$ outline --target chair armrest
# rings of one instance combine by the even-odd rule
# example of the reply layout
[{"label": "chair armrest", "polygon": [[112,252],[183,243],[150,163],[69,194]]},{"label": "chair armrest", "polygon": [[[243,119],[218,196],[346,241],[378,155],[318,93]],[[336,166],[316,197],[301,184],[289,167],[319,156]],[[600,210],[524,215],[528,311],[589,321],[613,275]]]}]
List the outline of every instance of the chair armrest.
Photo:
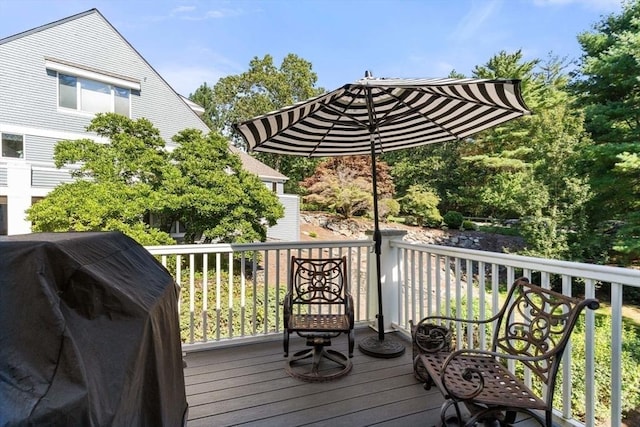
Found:
[{"label": "chair armrest", "polygon": [[290,293],[286,293],[284,297],[282,302],[283,308],[283,313],[285,321],[286,322],[291,313],[292,303],[292,297]]},{"label": "chair armrest", "polygon": [[490,323],[501,317],[501,312],[500,312],[490,318],[482,320],[476,319],[469,319],[459,318],[444,316],[428,316],[420,320],[417,324],[418,325],[425,323],[438,323],[433,321],[442,320],[451,322],[462,323],[481,324],[485,324]]},{"label": "chair armrest", "polygon": [[354,303],[351,294],[347,293],[345,296],[346,303],[345,306],[345,314],[347,314],[349,321],[350,326],[352,329],[355,323],[354,318]]}]

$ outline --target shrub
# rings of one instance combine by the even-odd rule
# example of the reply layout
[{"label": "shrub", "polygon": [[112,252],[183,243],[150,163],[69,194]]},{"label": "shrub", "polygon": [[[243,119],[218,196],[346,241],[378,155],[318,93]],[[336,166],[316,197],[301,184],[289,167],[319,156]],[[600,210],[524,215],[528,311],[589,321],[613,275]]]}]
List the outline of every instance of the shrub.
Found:
[{"label": "shrub", "polygon": [[444,215],[443,220],[446,226],[451,229],[460,229],[463,223],[464,219],[463,215],[461,213],[454,211],[449,211]]},{"label": "shrub", "polygon": [[477,228],[476,224],[469,220],[464,220],[462,224],[462,228],[465,230],[477,230]]},{"label": "shrub", "polygon": [[[611,392],[610,388],[611,380],[611,315],[596,315],[595,326],[595,385],[596,389],[595,406],[596,419],[601,423],[609,419],[611,404]],[[637,327],[625,320],[623,324],[622,337],[622,412],[627,413],[640,406],[640,372],[637,368],[637,362],[640,358],[640,335]],[[585,328],[584,316],[580,317],[572,335],[573,350],[572,365],[573,380],[572,407],[577,419],[584,418],[585,397]],[[559,407],[560,395],[559,391],[562,384],[562,376],[559,370],[554,406]]]},{"label": "shrub", "polygon": [[408,190],[406,195],[400,199],[401,207],[402,212],[409,216],[415,217],[417,225],[438,226],[442,223],[442,217],[437,207],[440,201],[440,199],[435,191],[424,185],[412,185]]},{"label": "shrub", "polygon": [[[266,292],[263,284],[254,284],[252,280],[246,280],[245,297],[245,307],[240,307],[241,282],[240,277],[235,276],[233,282],[233,306],[229,307],[229,277],[226,271],[220,272],[220,299],[217,300],[216,274],[215,270],[209,270],[207,294],[207,316],[203,316],[203,284],[201,271],[196,273],[194,291],[194,311],[193,315],[194,329],[194,341],[202,340],[206,336],[207,340],[213,340],[230,337],[230,328],[234,336],[252,335],[255,331],[259,333],[277,330],[277,321],[276,317],[280,310],[279,305],[286,291],[286,285],[281,285],[277,296],[275,287],[270,287]],[[191,318],[190,307],[190,291],[188,270],[183,270],[180,300],[180,317],[181,337],[183,343],[190,343],[191,339],[189,326]],[[215,327],[219,320],[219,329]],[[215,310],[218,305],[220,310]]]},{"label": "shrub", "polygon": [[396,199],[386,198],[379,200],[379,215],[381,219],[386,220],[391,216],[396,216],[400,211],[400,204]]}]

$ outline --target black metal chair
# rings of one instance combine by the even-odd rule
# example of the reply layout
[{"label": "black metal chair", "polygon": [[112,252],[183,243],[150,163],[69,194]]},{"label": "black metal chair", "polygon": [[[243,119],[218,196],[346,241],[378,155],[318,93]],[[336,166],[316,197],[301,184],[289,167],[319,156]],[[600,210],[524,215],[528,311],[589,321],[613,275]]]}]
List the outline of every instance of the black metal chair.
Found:
[{"label": "black metal chair", "polygon": [[[354,342],[354,309],[352,296],[349,292],[346,257],[325,259],[304,259],[293,256],[291,260],[290,277],[288,283],[288,289],[283,303],[284,333],[284,356],[289,357],[289,342],[290,334],[294,333],[306,339],[306,344],[312,348],[296,352],[287,361],[287,371],[291,376],[308,381],[325,381],[341,377],[351,370],[352,365],[349,359],[353,356]],[[331,345],[331,339],[343,334],[348,334],[348,358],[340,352],[326,347]]]},{"label": "black metal chair", "polygon": [[[554,388],[561,359],[579,315],[584,308],[597,309],[600,303],[594,299],[572,298],[530,283],[527,278],[520,278],[512,285],[502,309],[494,316],[485,320],[470,320],[439,316],[433,316],[422,319],[415,329],[425,331],[421,340],[420,334],[414,334],[414,344],[421,352],[414,360],[415,373],[426,380],[425,388],[435,385],[446,399],[441,410],[441,421],[448,426],[454,418],[460,425],[473,426],[482,421],[498,420],[502,426],[514,424],[518,413],[531,415],[540,425],[551,427]],[[484,334],[491,330],[492,338],[490,350],[474,349]],[[517,373],[516,366],[530,372],[532,380],[525,383]],[[452,406],[456,409],[454,415],[448,415]],[[454,336],[461,331],[465,337]],[[463,407],[469,414],[462,412]]]}]

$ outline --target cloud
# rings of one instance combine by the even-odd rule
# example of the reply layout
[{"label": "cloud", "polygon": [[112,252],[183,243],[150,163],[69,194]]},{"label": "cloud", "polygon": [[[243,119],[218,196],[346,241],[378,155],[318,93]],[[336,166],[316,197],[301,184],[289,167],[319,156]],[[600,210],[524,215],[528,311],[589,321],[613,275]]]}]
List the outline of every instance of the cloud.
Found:
[{"label": "cloud", "polygon": [[489,1],[473,1],[471,9],[465,14],[451,34],[451,38],[458,41],[463,41],[473,39],[486,21],[492,17],[500,9],[502,2],[501,0],[493,0]]},{"label": "cloud", "polygon": [[171,11],[171,13],[172,15],[177,13],[190,12],[196,9],[196,7],[194,6],[179,6]]},{"label": "cloud", "polygon": [[159,22],[167,20],[175,19],[187,21],[203,21],[213,19],[224,19],[224,18],[240,16],[246,14],[245,10],[237,8],[235,9],[228,8],[201,10],[196,6],[188,5],[184,5],[172,9],[167,13],[156,15],[147,15],[144,19],[151,22]]},{"label": "cloud", "polygon": [[[191,21],[202,21],[212,19],[221,19],[231,17],[240,16],[245,13],[243,9],[231,9],[227,8],[206,10],[205,12],[197,11],[195,7],[181,7],[172,11],[172,15],[179,19]],[[173,13],[177,11],[179,13]]]}]

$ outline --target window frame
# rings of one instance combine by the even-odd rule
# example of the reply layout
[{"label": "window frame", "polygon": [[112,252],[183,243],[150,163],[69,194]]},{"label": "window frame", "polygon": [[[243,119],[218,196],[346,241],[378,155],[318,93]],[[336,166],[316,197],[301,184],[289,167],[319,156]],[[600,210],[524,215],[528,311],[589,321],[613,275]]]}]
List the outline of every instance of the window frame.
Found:
[{"label": "window frame", "polygon": [[[26,147],[25,134],[21,133],[8,132],[4,131],[0,131],[0,159],[6,160],[9,159],[14,161],[18,160],[23,162],[26,158]],[[20,136],[22,139],[22,144],[21,157],[13,157],[4,155],[4,135],[9,135]]]},{"label": "window frame", "polygon": [[[57,60],[50,58],[45,58],[45,68],[55,72],[56,82],[56,95],[57,107],[59,111],[70,112],[84,115],[93,116],[96,112],[82,109],[82,100],[83,88],[86,92],[87,88],[82,85],[83,81],[89,83],[95,83],[109,86],[110,95],[110,102],[109,111],[101,111],[104,112],[116,112],[117,108],[124,105],[123,101],[118,102],[119,93],[126,91],[127,97],[127,117],[131,117],[132,103],[132,94],[141,90],[141,85],[139,80],[128,77],[100,71],[95,69],[74,64],[65,61]],[[61,80],[61,76],[67,76],[75,79],[75,108],[62,106],[60,94]]]},{"label": "window frame", "polygon": [[[92,116],[98,113],[117,112],[127,117],[131,117],[131,89],[118,87],[112,84],[69,74],[64,74],[57,71],[57,106],[58,110],[90,115]],[[109,109],[94,108],[90,109],[86,109],[87,101],[86,95],[93,90],[86,86],[96,83],[108,88],[108,93],[104,92],[99,92],[108,96],[109,100]],[[69,88],[73,87],[75,94],[75,108],[65,106],[61,105],[60,96],[61,76],[75,78],[75,87],[68,84]],[[127,113],[125,114],[121,111],[116,111],[119,105],[124,105],[121,100],[119,104],[116,98],[126,98]],[[127,96],[125,97],[118,94],[121,91],[126,91]]]}]

